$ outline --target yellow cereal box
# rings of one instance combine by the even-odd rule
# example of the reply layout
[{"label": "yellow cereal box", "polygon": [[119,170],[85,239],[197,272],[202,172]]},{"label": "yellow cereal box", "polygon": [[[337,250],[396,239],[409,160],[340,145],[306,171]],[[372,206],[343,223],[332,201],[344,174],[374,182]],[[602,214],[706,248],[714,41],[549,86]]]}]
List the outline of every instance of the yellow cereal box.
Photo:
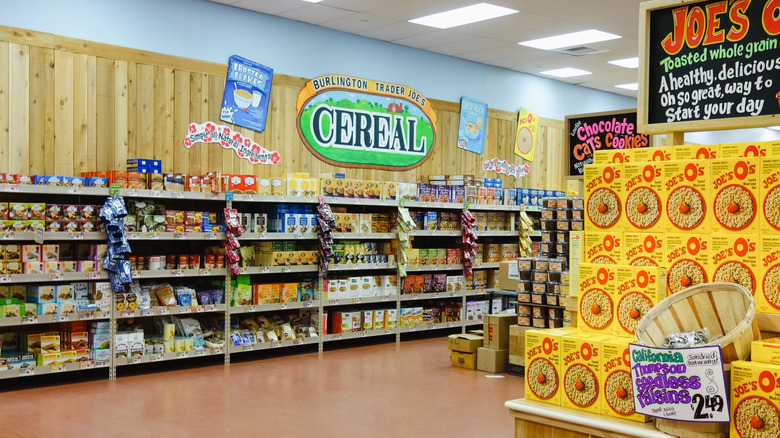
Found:
[{"label": "yellow cereal box", "polygon": [[623,239],[621,259],[618,264],[638,266],[654,266],[661,267],[665,266],[664,252],[663,247],[666,236],[662,233],[631,233],[627,232],[623,234]]},{"label": "yellow cereal box", "polygon": [[633,398],[633,391],[630,372],[631,368],[628,343],[635,342],[634,338],[610,336],[603,339],[601,343],[601,361],[600,376],[602,399],[602,415],[611,416],[639,422],[648,422],[652,418],[636,413]]},{"label": "yellow cereal box", "polygon": [[607,334],[612,333],[612,326],[615,322],[615,305],[614,298],[616,289],[617,265],[601,265],[582,263],[578,269],[578,319],[577,326],[580,330]]},{"label": "yellow cereal box", "polygon": [[581,261],[585,263],[604,264],[618,264],[621,258],[623,238],[623,233],[619,232],[609,232],[587,231],[583,233]]},{"label": "yellow cereal box", "polygon": [[679,145],[671,147],[671,160],[679,160],[684,161],[706,159],[715,159],[720,158],[720,147],[719,143],[714,145]]},{"label": "yellow cereal box", "polygon": [[756,308],[758,312],[778,314],[780,311],[780,235],[761,235],[760,240],[760,257],[758,265],[759,272],[757,285],[758,285],[757,291],[754,295],[756,303]]},{"label": "yellow cereal box", "polygon": [[601,404],[600,384],[601,350],[601,336],[595,336],[591,333],[578,332],[561,336],[561,362],[560,371],[563,390],[560,402],[561,406],[593,413],[600,414],[602,409]]},{"label": "yellow cereal box", "polygon": [[666,234],[665,248],[667,273],[667,295],[673,294],[688,287],[709,282],[709,267],[711,238],[710,234],[700,234]]},{"label": "yellow cereal box", "polygon": [[711,240],[709,271],[710,282],[730,282],[740,284],[748,289],[755,297],[758,261],[760,248],[759,241],[759,236],[755,234],[740,234],[712,233]]},{"label": "yellow cereal box", "polygon": [[662,232],[664,228],[662,219],[664,207],[662,203],[665,187],[661,172],[661,162],[650,162],[648,163],[628,163],[623,165],[624,229],[628,231]]},{"label": "yellow cereal box", "polygon": [[593,163],[598,165],[602,164],[625,163],[631,162],[633,149],[599,149],[594,152],[593,157]]},{"label": "yellow cereal box", "polygon": [[621,213],[622,199],[621,195],[623,164],[610,164],[608,165],[591,165],[585,166],[584,175],[586,214],[586,230],[599,230],[622,231]]},{"label": "yellow cereal box", "polygon": [[710,220],[711,215],[709,167],[709,160],[693,160],[691,161],[666,161],[661,164],[662,176],[664,183],[663,213],[664,231],[668,233],[691,232],[707,232],[711,229]]},{"label": "yellow cereal box", "polygon": [[711,200],[712,216],[712,231],[716,233],[724,232],[757,233],[759,228],[757,219],[759,192],[759,158],[740,158],[738,159],[719,159],[710,161]]},{"label": "yellow cereal box", "polygon": [[777,437],[780,433],[780,365],[775,365],[756,362],[736,361],[731,363],[731,386],[730,407],[731,411],[730,438],[740,438],[758,436]]},{"label": "yellow cereal box", "polygon": [[672,148],[668,147],[654,147],[652,148],[641,148],[635,149],[633,153],[634,163],[644,162],[665,161],[671,160],[671,154]]},{"label": "yellow cereal box", "polygon": [[561,348],[561,338],[564,333],[568,333],[571,329],[549,329],[545,330],[526,330],[525,360],[526,366],[525,377],[525,399],[543,402],[555,405],[560,405],[562,379],[560,374]]},{"label": "yellow cereal box", "polygon": [[721,154],[721,158],[767,157],[776,156],[780,156],[780,141],[768,141],[764,142],[748,142],[728,143],[720,144]]},{"label": "yellow cereal box", "polygon": [[768,339],[764,339],[751,342],[751,361],[756,362],[767,363],[776,365],[780,365],[780,338],[772,338]]},{"label": "yellow cereal box", "polygon": [[631,266],[617,266],[616,271],[616,288],[614,296],[616,324],[612,324],[612,334],[620,336],[634,336],[636,328],[640,319],[662,300],[666,297],[666,268]]},{"label": "yellow cereal box", "polygon": [[765,158],[760,159],[759,169],[760,184],[759,193],[759,230],[761,234],[780,231],[780,154],[773,157]]}]

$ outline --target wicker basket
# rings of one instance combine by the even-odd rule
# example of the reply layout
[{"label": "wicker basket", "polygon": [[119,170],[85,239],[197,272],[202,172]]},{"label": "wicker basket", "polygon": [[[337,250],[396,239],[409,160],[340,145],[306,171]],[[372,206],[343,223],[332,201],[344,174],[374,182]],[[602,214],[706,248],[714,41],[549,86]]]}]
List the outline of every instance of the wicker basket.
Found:
[{"label": "wicker basket", "polygon": [[[758,324],[755,318],[756,309],[753,298],[748,289],[735,283],[708,283],[691,287],[670,296],[651,309],[640,321],[635,332],[638,342],[643,345],[652,346],[661,346],[669,334],[707,328],[711,337],[720,336],[706,345],[721,345],[724,367],[728,373],[731,362],[737,360],[749,360],[752,340],[760,339]],[[688,438],[719,438],[728,436],[728,423],[704,423],[682,422],[657,418],[655,422],[657,429],[670,435]]]}]

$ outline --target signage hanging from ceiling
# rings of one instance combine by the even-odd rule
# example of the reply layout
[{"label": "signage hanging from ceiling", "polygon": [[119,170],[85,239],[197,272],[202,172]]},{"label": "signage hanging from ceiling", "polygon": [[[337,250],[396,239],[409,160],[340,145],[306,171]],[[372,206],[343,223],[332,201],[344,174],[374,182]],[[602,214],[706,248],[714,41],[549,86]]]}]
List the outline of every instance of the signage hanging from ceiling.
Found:
[{"label": "signage hanging from ceiling", "polygon": [[780,0],[733,0],[673,2],[666,0],[659,0],[640,4],[640,40],[648,43],[640,55],[642,70],[640,74],[639,113],[640,130],[647,133],[739,128],[777,124],[775,116],[780,114],[780,6]]},{"label": "signage hanging from ceiling", "polygon": [[379,169],[400,171],[414,168],[420,165],[431,155],[436,140],[436,116],[429,101],[417,91],[407,86],[341,75],[325,75],[309,81],[299,94],[297,101],[297,119],[299,135],[305,146],[318,158],[336,166]]},{"label": "signage hanging from ceiling", "polygon": [[262,133],[265,128],[271,89],[273,73],[273,69],[239,56],[235,55],[230,57],[220,116],[220,120]]},{"label": "signage hanging from ceiling", "polygon": [[564,125],[568,133],[569,165],[569,177],[582,177],[584,170],[584,166],[593,163],[593,153],[598,150],[617,150],[630,149],[650,146],[650,140],[648,136],[637,132],[637,113],[635,109],[629,112],[621,111],[567,116]]}]

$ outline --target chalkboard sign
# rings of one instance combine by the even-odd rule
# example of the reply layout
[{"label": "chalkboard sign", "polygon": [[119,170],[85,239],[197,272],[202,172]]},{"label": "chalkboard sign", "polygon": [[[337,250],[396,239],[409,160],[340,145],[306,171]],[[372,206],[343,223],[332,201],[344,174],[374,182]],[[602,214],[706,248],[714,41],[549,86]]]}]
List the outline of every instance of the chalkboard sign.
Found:
[{"label": "chalkboard sign", "polygon": [[780,38],[780,0],[732,0],[683,2],[671,0],[662,0],[640,4],[640,34],[646,42],[645,50],[640,52],[642,70],[640,79],[639,110],[640,129],[647,133],[731,128],[777,124],[770,116],[780,114]]},{"label": "chalkboard sign", "polygon": [[650,142],[648,136],[637,132],[637,114],[635,110],[629,112],[623,111],[567,116],[565,123],[569,136],[569,177],[582,177],[584,170],[584,166],[593,163],[593,154],[596,150],[615,149],[613,150],[631,149],[641,147],[649,147]]}]

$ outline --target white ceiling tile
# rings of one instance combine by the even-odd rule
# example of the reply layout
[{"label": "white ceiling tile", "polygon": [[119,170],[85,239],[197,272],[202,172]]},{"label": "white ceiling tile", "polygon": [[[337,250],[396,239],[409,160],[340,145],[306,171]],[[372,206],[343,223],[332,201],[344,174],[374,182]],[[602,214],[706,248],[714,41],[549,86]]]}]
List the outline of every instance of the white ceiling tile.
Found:
[{"label": "white ceiling tile", "polygon": [[302,8],[296,9],[279,14],[279,16],[289,19],[317,25],[329,21],[345,17],[354,14],[353,12],[318,4],[312,4]]},{"label": "white ceiling tile", "polygon": [[349,15],[320,23],[321,26],[345,32],[357,34],[374,29],[398,23],[396,19],[363,13],[354,13]]},{"label": "white ceiling tile", "polygon": [[461,33],[449,31],[435,30],[431,29],[431,32],[426,33],[410,37],[395,41],[398,44],[424,49],[447,43],[462,41],[473,37]]},{"label": "white ceiling tile", "polygon": [[443,54],[460,57],[460,55],[464,53],[490,49],[503,45],[504,43],[500,41],[487,38],[477,37],[472,37],[459,41],[451,42],[431,47],[428,50],[438,53]]},{"label": "white ceiling tile", "polygon": [[403,21],[397,21],[396,23],[381,27],[366,30],[358,33],[359,35],[380,40],[392,42],[422,34],[433,32],[434,30],[425,26],[421,26]]},{"label": "white ceiling tile", "polygon": [[276,15],[293,10],[306,7],[307,3],[297,0],[244,0],[232,1],[233,6],[240,8],[271,15]]}]

